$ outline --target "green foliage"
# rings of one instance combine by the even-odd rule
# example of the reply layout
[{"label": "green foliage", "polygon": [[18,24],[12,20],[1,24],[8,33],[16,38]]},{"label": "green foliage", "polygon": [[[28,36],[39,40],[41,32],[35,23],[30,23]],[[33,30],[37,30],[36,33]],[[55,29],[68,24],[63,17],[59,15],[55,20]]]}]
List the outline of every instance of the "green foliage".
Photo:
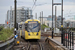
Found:
[{"label": "green foliage", "polygon": [[[61,32],[62,30],[62,28],[58,28]],[[63,28],[64,31],[65,30],[66,32],[67,28]]]},{"label": "green foliage", "polygon": [[69,28],[73,31],[75,31],[75,28]]},{"label": "green foliage", "polygon": [[6,28],[7,29],[3,28],[4,29],[0,31],[0,41],[5,40],[7,40],[13,33],[13,27],[12,29]]},{"label": "green foliage", "polygon": [[[44,24],[41,25],[41,29],[43,29],[44,30],[44,28],[50,28]],[[44,27],[42,28],[42,27]]]},{"label": "green foliage", "polygon": [[0,28],[0,32],[3,28],[3,27],[2,25]]},{"label": "green foliage", "polygon": [[[63,28],[63,30],[67,30],[68,29],[74,31],[75,31],[75,28]],[[61,28],[59,28],[60,30],[61,32]]]}]

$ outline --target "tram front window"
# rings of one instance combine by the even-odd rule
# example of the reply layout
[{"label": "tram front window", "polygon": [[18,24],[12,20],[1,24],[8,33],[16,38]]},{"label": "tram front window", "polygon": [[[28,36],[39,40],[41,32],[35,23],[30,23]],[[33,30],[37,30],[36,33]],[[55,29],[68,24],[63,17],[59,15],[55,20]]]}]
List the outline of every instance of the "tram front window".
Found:
[{"label": "tram front window", "polygon": [[37,22],[28,22],[28,30],[27,28],[28,32],[38,32],[40,27],[39,28],[39,23]]}]

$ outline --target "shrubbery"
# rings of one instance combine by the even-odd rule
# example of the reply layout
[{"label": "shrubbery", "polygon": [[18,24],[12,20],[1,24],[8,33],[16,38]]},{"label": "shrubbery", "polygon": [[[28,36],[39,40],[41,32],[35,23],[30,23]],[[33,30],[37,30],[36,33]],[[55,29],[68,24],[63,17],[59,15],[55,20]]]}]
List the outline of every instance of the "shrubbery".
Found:
[{"label": "shrubbery", "polygon": [[[75,28],[63,28],[63,30],[67,31],[66,30],[68,29],[74,31],[75,31]],[[60,29],[61,31],[61,28],[59,28]]]},{"label": "shrubbery", "polygon": [[7,40],[13,33],[13,28],[11,29],[7,28],[3,28],[0,32],[0,41],[5,40]]},{"label": "shrubbery", "polygon": [[3,27],[2,25],[0,28],[0,32],[3,28]]},{"label": "shrubbery", "polygon": [[[44,24],[41,25],[41,29],[43,29],[44,30],[44,28],[50,28]],[[42,28],[42,27],[44,27]]]}]

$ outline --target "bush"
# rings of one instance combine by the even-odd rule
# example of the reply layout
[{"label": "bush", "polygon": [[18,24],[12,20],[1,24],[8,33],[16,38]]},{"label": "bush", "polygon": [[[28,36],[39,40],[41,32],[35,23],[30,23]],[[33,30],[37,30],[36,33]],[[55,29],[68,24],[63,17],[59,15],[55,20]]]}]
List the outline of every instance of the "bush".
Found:
[{"label": "bush", "polygon": [[[42,24],[41,27],[42,30],[44,30],[44,28],[50,28],[44,24]],[[42,27],[43,27],[43,28],[42,29]]]},{"label": "bush", "polygon": [[1,26],[0,29],[0,31],[5,27]]},{"label": "bush", "polygon": [[0,40],[7,40],[13,33],[13,27],[12,29],[8,28],[5,29],[4,27],[0,32],[1,33],[0,36]]},{"label": "bush", "polygon": [[[74,31],[75,31],[75,28],[64,28],[62,29],[66,31],[68,29]],[[61,28],[59,28],[60,30],[61,32]]]}]

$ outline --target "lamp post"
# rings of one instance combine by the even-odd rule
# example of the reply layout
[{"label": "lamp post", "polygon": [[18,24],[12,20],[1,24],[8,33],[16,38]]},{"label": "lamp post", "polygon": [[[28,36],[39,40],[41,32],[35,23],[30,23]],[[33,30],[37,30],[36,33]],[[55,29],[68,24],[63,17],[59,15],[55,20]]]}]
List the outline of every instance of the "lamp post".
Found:
[{"label": "lamp post", "polygon": [[37,20],[37,13],[35,13],[35,17]]},{"label": "lamp post", "polygon": [[56,9],[57,7],[55,5],[55,34],[56,32]]},{"label": "lamp post", "polygon": [[53,0],[52,1],[52,39],[53,37]]},{"label": "lamp post", "polygon": [[40,23],[41,21],[41,11],[40,13]]},{"label": "lamp post", "polygon": [[52,39],[53,37],[53,6],[56,5],[61,5],[61,27],[62,31],[61,36],[61,43],[63,43],[63,0],[62,1],[61,3],[53,3],[53,0],[52,1]]},{"label": "lamp post", "polygon": [[62,1],[62,6],[61,11],[62,9],[61,14],[61,31],[62,29],[61,38],[61,43],[63,43],[63,0]]},{"label": "lamp post", "polygon": [[43,10],[42,12],[42,31],[43,29]]},{"label": "lamp post", "polygon": [[18,37],[18,35],[16,35],[16,31],[18,30],[18,23],[16,23],[16,14],[17,16],[16,10],[17,12],[16,8],[17,4],[16,6],[17,1],[15,0],[14,1],[15,5],[14,3],[14,14],[15,12],[14,21],[14,31],[15,37],[14,35],[15,39],[15,44],[19,44],[20,43]]},{"label": "lamp post", "polygon": [[14,24],[14,33],[16,36],[16,5],[17,1],[15,0],[14,1],[14,12],[15,10],[14,14],[15,12],[14,21],[15,19]]}]

